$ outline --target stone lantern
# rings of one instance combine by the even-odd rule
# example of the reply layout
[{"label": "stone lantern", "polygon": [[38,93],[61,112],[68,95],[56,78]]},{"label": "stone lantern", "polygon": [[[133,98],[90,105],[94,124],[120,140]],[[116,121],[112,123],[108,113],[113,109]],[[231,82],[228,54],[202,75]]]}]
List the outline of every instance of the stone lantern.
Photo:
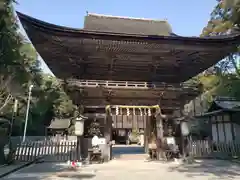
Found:
[{"label": "stone lantern", "polygon": [[75,135],[78,136],[82,136],[84,132],[84,123],[87,118],[88,117],[85,117],[81,115],[77,117],[75,123]]}]

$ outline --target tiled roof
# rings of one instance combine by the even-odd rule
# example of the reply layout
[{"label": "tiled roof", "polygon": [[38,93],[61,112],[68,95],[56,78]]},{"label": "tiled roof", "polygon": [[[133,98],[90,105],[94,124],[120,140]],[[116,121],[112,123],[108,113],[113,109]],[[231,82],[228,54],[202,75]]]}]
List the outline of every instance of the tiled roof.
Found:
[{"label": "tiled roof", "polygon": [[213,102],[208,110],[208,112],[210,112],[218,110],[235,110],[240,108],[240,101],[237,100],[233,98],[229,97],[217,97]]},{"label": "tiled roof", "polygon": [[70,125],[70,119],[54,119],[53,121],[52,119],[50,126],[47,128],[54,129],[67,129]]},{"label": "tiled roof", "polygon": [[216,104],[223,109],[230,109],[239,108],[240,106],[240,101],[215,101]]},{"label": "tiled roof", "polygon": [[92,14],[87,14],[89,15],[85,16],[84,29],[89,30],[105,32],[110,32],[131,34],[135,34],[156,35],[163,35],[170,36],[172,33],[173,35],[172,30],[169,24],[166,20],[154,20],[150,19],[138,18],[123,17],[106,15]]}]

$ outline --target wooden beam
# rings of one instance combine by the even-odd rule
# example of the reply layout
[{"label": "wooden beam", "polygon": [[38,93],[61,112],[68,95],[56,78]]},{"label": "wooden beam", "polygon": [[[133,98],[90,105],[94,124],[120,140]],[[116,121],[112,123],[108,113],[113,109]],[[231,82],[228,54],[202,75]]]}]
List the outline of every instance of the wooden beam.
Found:
[{"label": "wooden beam", "polygon": [[107,161],[108,161],[112,159],[112,141],[111,143],[112,139],[112,116],[108,113],[110,112],[106,112],[105,121],[104,132],[104,136],[106,140],[105,148],[104,153],[105,151],[104,160]]},{"label": "wooden beam", "polygon": [[82,78],[84,75],[85,74],[87,73],[88,65],[85,61],[84,63],[81,63],[79,75],[79,79],[83,79]]},{"label": "wooden beam", "polygon": [[[147,100],[151,101],[155,100],[157,101],[161,100],[155,97],[125,97],[113,96],[111,93],[111,91],[108,91],[110,92],[106,92],[110,94],[108,94],[101,96],[92,96],[82,97],[85,99],[103,99],[107,97],[107,96],[111,96],[113,98],[111,99],[122,100],[132,100],[130,101],[134,100],[132,101],[139,100]],[[161,101],[163,102],[162,103],[170,102],[174,103],[172,102],[176,103],[180,105],[180,101],[177,100],[179,99],[165,99]]]},{"label": "wooden beam", "polygon": [[161,116],[160,115],[159,113],[156,117],[156,123],[157,139],[157,159],[160,160],[164,158],[164,151],[163,147],[164,143],[163,136],[163,120]]},{"label": "wooden beam", "polygon": [[[106,101],[105,98],[85,98],[82,100],[83,105],[91,106],[100,105],[109,105],[109,102]],[[111,104],[120,105],[127,105],[131,104],[129,102],[133,101],[133,99],[125,98],[126,99],[112,98],[111,100]],[[165,101],[161,103],[161,107],[163,108],[167,108],[178,109],[179,107],[179,102],[175,101]],[[155,100],[143,99],[141,100],[134,100],[134,105],[146,105],[146,106],[158,104],[156,103],[159,101]]]},{"label": "wooden beam", "polygon": [[97,118],[95,117],[100,118],[104,118],[105,120],[106,114],[107,113],[84,113],[84,116],[90,118]]},{"label": "wooden beam", "polygon": [[108,71],[110,79],[111,78],[113,73],[113,69],[116,61],[116,56],[111,54],[110,53],[107,57],[109,59],[108,66],[107,64],[108,67]]},{"label": "wooden beam", "polygon": [[[86,109],[105,109],[107,105],[87,105],[83,107]],[[165,111],[170,112],[168,111],[172,112],[174,110],[179,110],[179,108],[177,107],[161,107],[162,112],[163,111]],[[120,103],[119,105],[121,105]]]}]

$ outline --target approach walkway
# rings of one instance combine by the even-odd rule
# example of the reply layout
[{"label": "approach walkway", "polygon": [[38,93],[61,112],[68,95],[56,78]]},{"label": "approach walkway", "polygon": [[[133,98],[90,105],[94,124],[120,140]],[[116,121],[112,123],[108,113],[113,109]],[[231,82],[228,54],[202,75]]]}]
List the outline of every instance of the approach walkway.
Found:
[{"label": "approach walkway", "polygon": [[184,164],[169,163],[151,162],[147,162],[143,160],[128,160],[124,161],[118,160],[112,160],[111,162],[103,164],[96,164],[87,166],[76,171],[69,170],[65,164],[43,163],[34,164],[8,176],[3,179],[6,180],[75,180],[79,179],[84,180],[88,179],[95,180],[102,180],[111,179],[118,180],[131,179],[144,180],[148,179],[155,180],[167,180],[171,179],[186,180],[219,180],[217,179],[226,180],[240,180],[240,164],[234,163],[227,161],[213,160],[199,161],[192,164]]}]

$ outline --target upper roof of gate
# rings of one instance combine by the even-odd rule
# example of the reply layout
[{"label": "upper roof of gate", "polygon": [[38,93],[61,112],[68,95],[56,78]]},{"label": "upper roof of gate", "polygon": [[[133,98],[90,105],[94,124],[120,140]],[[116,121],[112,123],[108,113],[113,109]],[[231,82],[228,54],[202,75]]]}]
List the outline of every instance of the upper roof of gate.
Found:
[{"label": "upper roof of gate", "polygon": [[92,13],[88,13],[85,17],[84,25],[84,29],[89,30],[104,32],[121,33],[132,34],[155,35],[159,35],[168,36],[173,35],[171,26],[170,25],[166,20],[157,20],[141,18],[124,17],[118,16],[105,15]]}]

